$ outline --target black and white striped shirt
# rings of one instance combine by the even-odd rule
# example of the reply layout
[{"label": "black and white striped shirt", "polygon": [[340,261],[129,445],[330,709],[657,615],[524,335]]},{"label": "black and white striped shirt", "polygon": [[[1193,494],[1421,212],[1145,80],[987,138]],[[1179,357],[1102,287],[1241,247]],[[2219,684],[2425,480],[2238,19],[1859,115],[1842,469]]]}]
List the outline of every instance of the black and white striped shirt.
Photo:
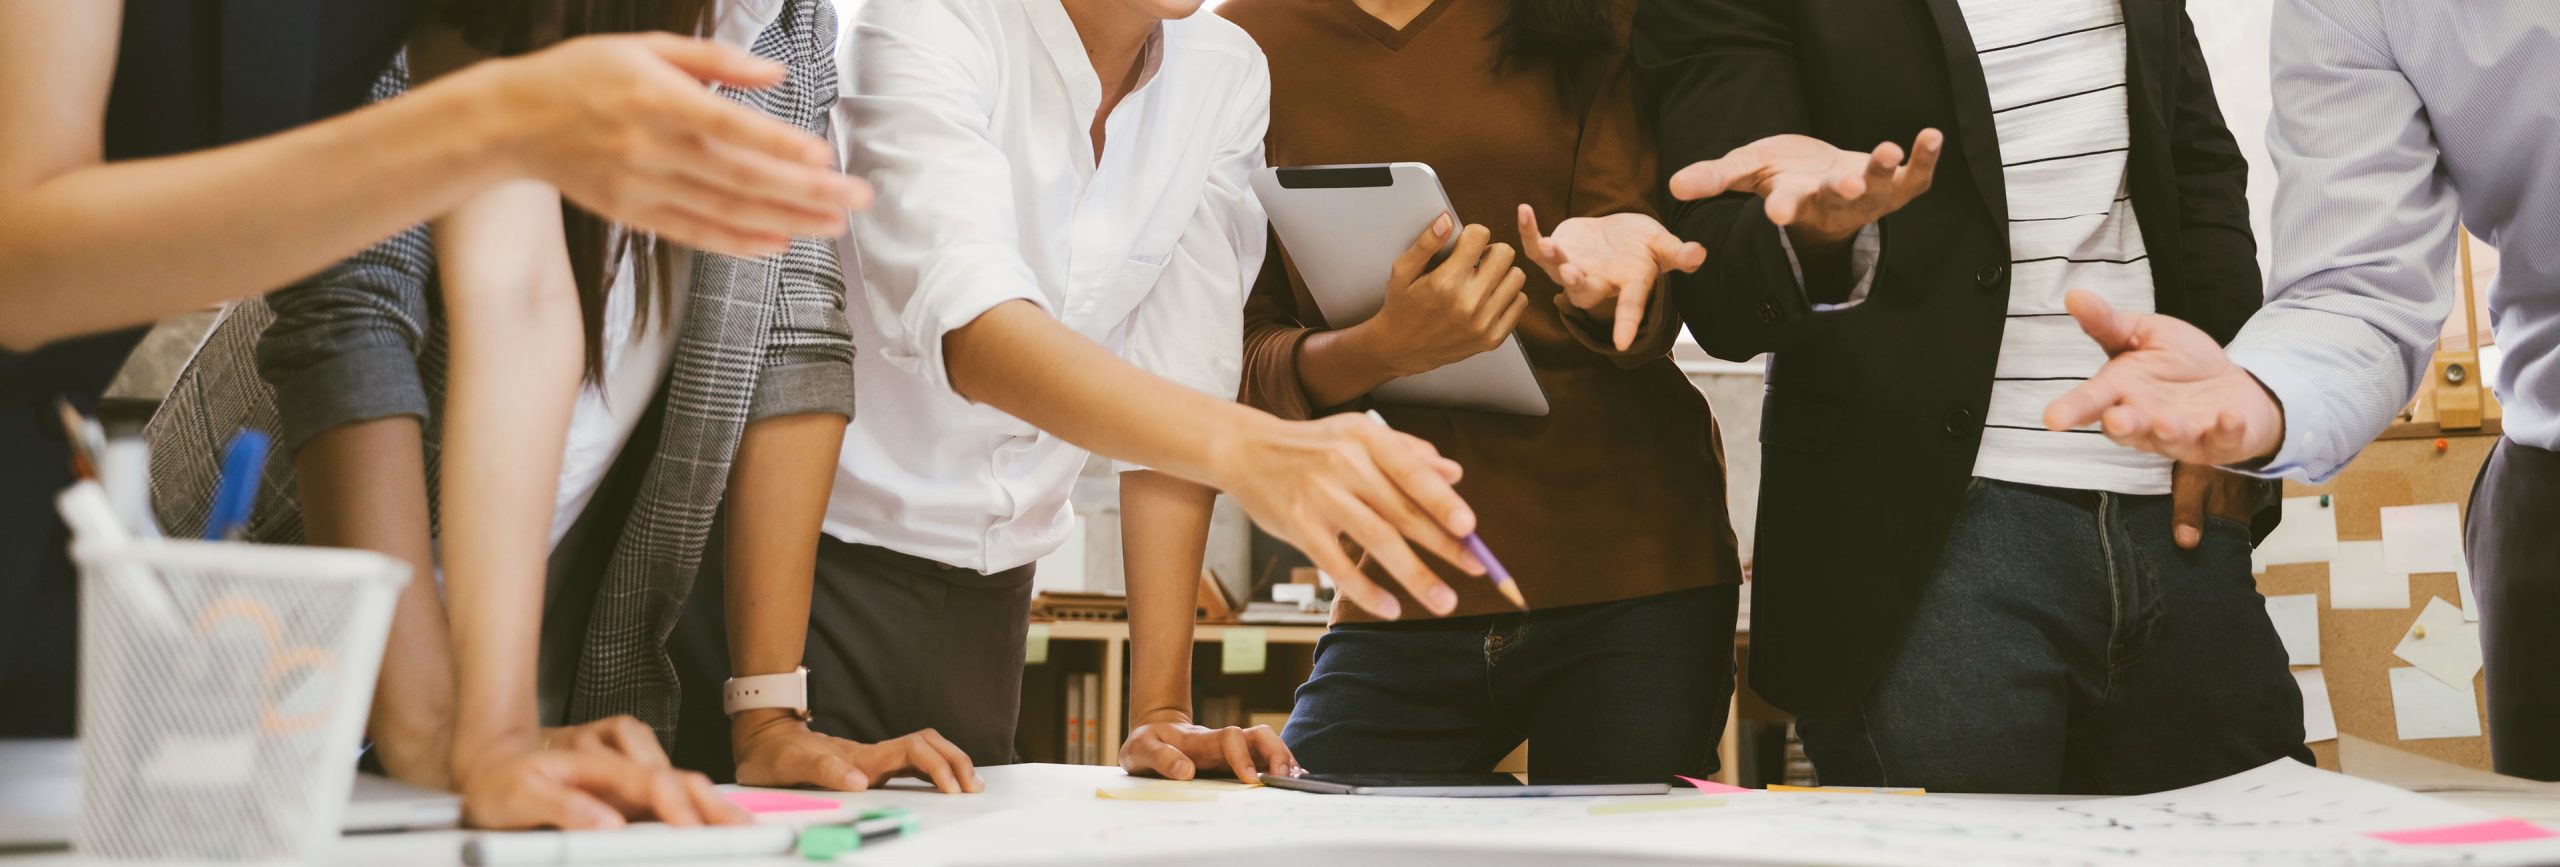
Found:
[{"label": "black and white striped shirt", "polygon": [[2040,421],[2046,405],[2098,370],[2107,358],[2065,312],[2064,293],[2075,288],[2097,291],[2119,310],[2152,311],[2156,306],[2153,276],[2128,191],[2127,39],[2120,0],[1960,0],[1988,84],[2010,213],[2011,285],[2006,322],[1975,475],[2021,483],[2132,494],[2166,494],[2170,485],[2169,460],[2115,445],[2094,429],[2047,432]]}]

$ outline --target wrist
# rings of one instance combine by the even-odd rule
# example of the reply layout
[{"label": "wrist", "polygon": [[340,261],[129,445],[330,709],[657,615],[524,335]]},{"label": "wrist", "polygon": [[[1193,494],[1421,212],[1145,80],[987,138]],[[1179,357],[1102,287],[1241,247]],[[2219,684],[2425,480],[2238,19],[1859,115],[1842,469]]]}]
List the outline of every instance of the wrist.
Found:
[{"label": "wrist", "polygon": [[809,730],[806,722],[788,708],[759,708],[739,712],[731,717],[731,736],[733,752],[743,754],[747,748],[760,739],[778,734]]},{"label": "wrist", "polygon": [[1383,316],[1374,316],[1368,320],[1349,328],[1337,330],[1329,350],[1340,357],[1336,365],[1371,373],[1371,377],[1383,382],[1428,371],[1430,367],[1421,364],[1397,351],[1398,342],[1390,338],[1391,327],[1381,323],[1386,321]]},{"label": "wrist", "polygon": [[537,161],[532,146],[536,140],[538,124],[529,120],[542,115],[526,104],[523,88],[516,86],[514,71],[523,61],[515,58],[495,58],[481,62],[452,76],[450,86],[438,88],[432,84],[414,91],[417,96],[441,97],[441,104],[423,114],[433,116],[444,135],[453,142],[461,163],[486,172],[485,180],[493,182],[538,176]]},{"label": "wrist", "polygon": [[515,756],[543,749],[543,737],[538,727],[474,733],[458,731],[454,737],[449,762],[452,779],[458,787],[467,786],[479,770]]},{"label": "wrist", "polygon": [[1188,707],[1161,706],[1134,717],[1131,727],[1133,730],[1144,726],[1162,724],[1183,725],[1193,724],[1194,720]]},{"label": "wrist", "polygon": [[1842,254],[1850,243],[1864,227],[1852,226],[1842,231],[1827,230],[1807,225],[1800,224],[1782,227],[1800,260],[1829,257]]},{"label": "wrist", "polygon": [[1236,491],[1246,487],[1246,480],[1252,477],[1258,454],[1286,436],[1291,422],[1239,404],[1225,404],[1243,412],[1234,413],[1234,419],[1222,423],[1215,421],[1205,427],[1211,434],[1206,438],[1203,456],[1206,470],[1197,480],[1221,491]]}]

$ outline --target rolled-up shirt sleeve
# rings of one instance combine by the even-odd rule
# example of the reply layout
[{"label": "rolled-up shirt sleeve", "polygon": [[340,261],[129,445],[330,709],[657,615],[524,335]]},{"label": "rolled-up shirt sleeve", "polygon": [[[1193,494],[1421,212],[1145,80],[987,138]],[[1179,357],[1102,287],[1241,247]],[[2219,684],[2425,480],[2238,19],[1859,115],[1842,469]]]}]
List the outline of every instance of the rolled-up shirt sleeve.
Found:
[{"label": "rolled-up shirt sleeve", "polygon": [[[749,421],[799,414],[835,414],[850,419],[854,411],[854,348],[844,309],[846,294],[838,247],[825,238],[794,237],[787,251],[766,264],[778,269],[778,283],[755,391],[749,407]],[[813,19],[802,23],[762,15],[760,43],[789,46],[779,53],[792,77],[809,83],[819,107],[837,102],[839,81],[834,52],[837,24],[827,4],[808,6]],[[828,134],[827,114],[814,107],[791,113],[789,119],[817,134]],[[807,32],[806,39],[788,39],[794,30]]]},{"label": "rolled-up shirt sleeve", "polygon": [[[1152,288],[1134,309],[1120,355],[1143,370],[1222,399],[1234,399],[1242,382],[1244,301],[1264,263],[1268,233],[1266,218],[1251,187],[1251,174],[1264,166],[1263,144],[1269,121],[1268,70],[1257,57],[1251,77],[1233,102],[1204,185],[1204,195]],[[1121,472],[1146,468],[1116,461]]]},{"label": "rolled-up shirt sleeve", "polygon": [[943,347],[944,336],[1004,302],[1019,300],[1049,307],[1020,251],[1008,161],[991,136],[996,61],[989,46],[1002,45],[997,22],[980,18],[981,12],[944,3],[869,3],[860,12],[841,60],[847,70],[836,114],[837,140],[848,173],[866,178],[880,194],[873,207],[850,217],[849,252],[866,288],[852,302],[885,342],[865,347],[941,388],[951,388]]},{"label": "rolled-up shirt sleeve", "polygon": [[2280,449],[2256,474],[2325,481],[2342,469],[2397,416],[2415,391],[2450,307],[2457,206],[2422,99],[2396,66],[2372,0],[2282,0],[2277,4],[2272,65],[2276,102],[2268,146],[2281,178],[2273,214],[2273,294],[2229,346],[2229,353],[2282,403],[2286,433]]},{"label": "rolled-up shirt sleeve", "polygon": [[276,320],[257,339],[256,361],[260,376],[273,388],[285,454],[290,455],[313,436],[342,425],[398,416],[428,417],[431,405],[418,367],[430,320],[429,291],[434,275],[428,229],[422,224],[266,298]]}]

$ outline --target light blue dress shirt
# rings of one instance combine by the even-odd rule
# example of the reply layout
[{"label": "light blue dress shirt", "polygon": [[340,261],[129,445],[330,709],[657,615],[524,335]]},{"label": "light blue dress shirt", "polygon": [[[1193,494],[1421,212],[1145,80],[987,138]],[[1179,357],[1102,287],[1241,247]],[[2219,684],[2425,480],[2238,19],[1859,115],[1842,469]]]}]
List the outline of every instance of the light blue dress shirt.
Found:
[{"label": "light blue dress shirt", "polygon": [[2499,250],[2500,270],[2490,293],[2492,327],[2505,356],[2492,387],[2506,407],[2505,436],[2525,445],[2560,450],[2560,3],[2553,0],[2277,0],[2272,29],[2273,114],[2267,138],[2279,180],[2272,224],[2274,262],[2268,303],[2231,344],[2230,356],[2264,383],[2284,405],[2287,438],[2263,473],[2325,482],[2386,427],[2410,399],[2455,300],[2456,220]]}]

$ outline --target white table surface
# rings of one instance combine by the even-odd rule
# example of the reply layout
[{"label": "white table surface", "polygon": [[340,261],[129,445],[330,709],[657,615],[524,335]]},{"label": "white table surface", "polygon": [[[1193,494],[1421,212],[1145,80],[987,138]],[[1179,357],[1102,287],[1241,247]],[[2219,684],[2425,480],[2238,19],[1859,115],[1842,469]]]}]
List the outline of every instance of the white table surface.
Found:
[{"label": "white table surface", "polygon": [[[849,810],[896,806],[912,810],[921,824],[923,837],[972,817],[1017,807],[1069,803],[1093,803],[1096,789],[1160,785],[1151,781],[1136,781],[1113,767],[1025,764],[981,769],[987,790],[979,794],[952,796],[934,792],[911,780],[894,781],[888,788],[861,793],[794,791],[798,794],[839,800]],[[333,863],[397,867],[459,865],[462,846],[475,832],[450,830],[346,837],[329,859]],[[2411,779],[2408,787],[2503,814],[2544,820],[2560,811],[2560,784],[2535,784],[2459,768],[2473,778],[2463,781],[2499,780],[2517,785],[2484,787],[2480,794],[2423,784],[2434,780]],[[664,867],[809,864],[788,856],[768,859],[732,858],[709,861],[646,861]],[[84,864],[68,853],[0,858],[9,867],[51,867]],[[794,825],[841,814],[815,812],[769,814],[765,820]],[[1437,863],[1425,853],[1406,853],[1397,863]],[[2425,776],[2442,769],[2414,766],[2398,771]],[[1234,864],[1236,852],[1217,857],[1224,864]],[[2394,783],[2388,772],[2366,775]],[[2540,810],[2518,808],[2533,803],[2547,805]],[[1444,863],[1469,864],[1465,859],[1452,859]],[[1324,858],[1336,866],[1343,862],[1337,858]],[[1472,864],[1481,865],[1485,860],[1478,854]]]}]

